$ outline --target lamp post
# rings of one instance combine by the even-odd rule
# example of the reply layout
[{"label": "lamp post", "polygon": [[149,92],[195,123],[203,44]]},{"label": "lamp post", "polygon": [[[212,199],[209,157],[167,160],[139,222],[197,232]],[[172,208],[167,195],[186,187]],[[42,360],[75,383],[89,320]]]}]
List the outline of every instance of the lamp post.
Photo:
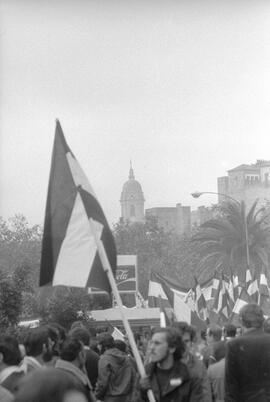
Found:
[{"label": "lamp post", "polygon": [[232,197],[226,194],[217,192],[210,192],[206,191],[200,192],[196,191],[198,192],[191,193],[192,197],[194,198],[198,198],[202,195],[207,194],[211,194],[224,196],[226,198],[230,199],[238,204],[238,205],[243,206],[244,216],[244,225],[245,233],[246,251],[247,266],[249,269],[250,264],[249,247],[249,243],[248,232],[246,214],[246,207],[244,202],[243,200],[241,204],[239,201]]}]

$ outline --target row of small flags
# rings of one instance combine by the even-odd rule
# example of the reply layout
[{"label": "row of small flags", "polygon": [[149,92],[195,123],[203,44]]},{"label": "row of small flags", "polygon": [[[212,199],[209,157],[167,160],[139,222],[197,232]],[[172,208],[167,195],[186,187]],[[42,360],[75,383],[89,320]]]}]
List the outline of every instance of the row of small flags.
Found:
[{"label": "row of small flags", "polygon": [[212,295],[213,299],[213,310],[223,318],[228,319],[232,317],[233,315],[238,314],[242,306],[251,302],[263,305],[265,299],[269,298],[270,294],[269,286],[266,274],[264,268],[258,276],[252,275],[250,269],[246,269],[246,276],[243,282],[239,280],[238,276],[234,275],[229,279],[222,275],[213,279]]},{"label": "row of small flags", "polygon": [[191,324],[198,325],[198,320],[209,321],[209,305],[211,305],[211,309],[224,320],[232,320],[234,316],[239,314],[240,309],[246,304],[252,302],[263,305],[265,299],[269,298],[270,294],[269,286],[266,274],[264,270],[257,276],[252,275],[250,269],[246,269],[246,276],[241,283],[238,276],[234,274],[230,279],[222,274],[216,275],[208,284],[200,285],[195,277],[194,280],[195,284],[192,289],[186,289],[167,278],[157,273],[152,273],[149,283],[148,298],[148,305],[154,307],[160,306],[160,301],[167,303],[167,307],[172,307],[176,320],[186,321]]},{"label": "row of small flags", "polygon": [[161,313],[161,325],[166,321],[166,307],[172,309],[174,314],[174,318],[178,321],[185,321],[200,328],[205,328],[205,322],[209,317],[205,297],[197,280],[193,289],[188,289],[184,288],[162,275],[152,272],[149,282],[148,297],[148,303],[149,307],[160,307]]}]

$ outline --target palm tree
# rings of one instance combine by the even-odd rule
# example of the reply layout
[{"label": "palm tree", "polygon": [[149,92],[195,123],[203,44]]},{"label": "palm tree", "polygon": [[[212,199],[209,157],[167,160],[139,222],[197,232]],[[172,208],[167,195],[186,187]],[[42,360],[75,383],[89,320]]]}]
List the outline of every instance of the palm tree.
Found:
[{"label": "palm tree", "polygon": [[212,277],[215,271],[222,272],[230,276],[233,273],[238,274],[240,280],[244,281],[246,269],[249,267],[252,274],[254,275],[259,273],[263,266],[268,269],[268,256],[270,233],[270,227],[267,221],[268,215],[265,214],[265,208],[261,208],[256,211],[258,201],[255,201],[246,216],[244,201],[240,203],[229,200],[220,205],[217,217],[208,221],[201,225],[196,234],[192,237],[192,241],[196,243],[197,248],[200,258],[198,269],[199,273],[207,277]]}]

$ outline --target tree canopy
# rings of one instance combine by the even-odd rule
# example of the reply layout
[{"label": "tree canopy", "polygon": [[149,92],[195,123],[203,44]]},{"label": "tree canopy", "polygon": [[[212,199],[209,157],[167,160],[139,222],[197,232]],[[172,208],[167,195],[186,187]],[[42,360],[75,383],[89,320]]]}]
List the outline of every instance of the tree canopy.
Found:
[{"label": "tree canopy", "polygon": [[199,272],[203,272],[207,276],[213,276],[215,270],[229,274],[237,273],[241,279],[245,279],[245,273],[248,266],[253,274],[259,273],[263,265],[268,268],[268,259],[270,232],[270,228],[264,208],[257,209],[257,202],[254,202],[247,214],[244,202],[239,203],[231,201],[221,203],[219,210],[219,215],[214,219],[208,221],[201,225],[197,232],[192,239],[197,245],[197,252],[200,257],[198,267]]}]

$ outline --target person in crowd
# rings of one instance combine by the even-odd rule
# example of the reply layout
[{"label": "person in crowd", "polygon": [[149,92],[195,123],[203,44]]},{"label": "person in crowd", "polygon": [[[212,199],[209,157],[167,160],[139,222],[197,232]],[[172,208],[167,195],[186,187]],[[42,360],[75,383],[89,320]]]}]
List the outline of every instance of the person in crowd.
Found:
[{"label": "person in crowd", "polygon": [[242,327],[241,326],[237,326],[236,329],[236,337],[241,336],[243,332]]},{"label": "person in crowd", "polygon": [[225,366],[226,342],[221,341],[215,343],[213,349],[213,356],[215,363],[210,364],[207,371],[211,386],[212,402],[224,402],[225,393],[224,388]]},{"label": "person in crowd", "polygon": [[16,392],[19,380],[24,376],[24,372],[23,368],[19,366],[21,360],[21,356],[18,343],[15,337],[5,335],[0,337],[0,385],[9,390],[13,394]]},{"label": "person in crowd", "polygon": [[240,310],[239,319],[243,329],[243,335],[234,339],[227,343],[227,350],[225,364],[225,402],[243,402],[252,401],[261,402],[270,400],[270,338],[268,334],[263,332],[264,314],[262,308],[256,304],[251,303],[246,305]]},{"label": "person in crowd", "polygon": [[100,353],[98,346],[98,339],[95,335],[94,337],[90,337],[90,339],[89,346],[91,350],[92,350],[99,355]]},{"label": "person in crowd", "polygon": [[95,392],[97,398],[105,402],[131,402],[133,393],[136,380],[136,371],[127,354],[116,348],[115,346],[113,337],[109,333],[99,334],[98,338],[101,354],[98,366],[98,378]]},{"label": "person in crowd", "polygon": [[159,328],[155,329],[150,342],[150,358],[151,362],[146,366],[146,376],[142,378],[139,383],[140,398],[147,401],[147,390],[152,389],[156,402],[178,402],[187,401],[189,402],[202,401],[203,397],[201,382],[196,378],[192,378],[189,373],[187,366],[181,360],[185,352],[185,345],[179,331],[175,328],[168,327],[164,328]]},{"label": "person in crowd", "polygon": [[265,319],[263,326],[263,331],[266,333],[270,334],[270,317],[269,317]]},{"label": "person in crowd", "polygon": [[63,371],[73,376],[81,386],[85,393],[89,396],[90,400],[94,401],[95,399],[92,391],[92,387],[85,370],[85,352],[83,343],[79,340],[74,338],[67,338],[63,344],[60,353],[60,358],[56,361],[55,368]]},{"label": "person in crowd", "polygon": [[206,338],[207,344],[206,348],[202,351],[203,361],[207,369],[212,362],[211,356],[213,355],[213,348],[215,343],[221,341],[222,335],[222,329],[219,325],[215,324],[212,324],[207,327],[206,334]]},{"label": "person in crowd", "polygon": [[57,332],[57,339],[55,339],[55,344],[53,348],[54,352],[54,354],[59,356],[60,350],[62,345],[66,338],[66,331],[64,327],[57,323],[51,323],[49,324],[50,328],[51,328]]},{"label": "person in crowd", "polygon": [[95,387],[98,375],[98,366],[99,356],[97,353],[90,349],[89,345],[90,343],[90,334],[88,330],[84,327],[74,327],[69,333],[69,337],[77,339],[82,342],[84,346],[85,356],[85,366],[88,377],[93,388],[94,389]]},{"label": "person in crowd", "polygon": [[16,394],[14,402],[89,402],[91,401],[82,388],[74,376],[61,370],[49,367],[45,370],[34,370],[22,379],[19,390]]},{"label": "person in crowd", "polygon": [[24,342],[25,349],[26,353],[22,361],[22,366],[27,373],[31,371],[39,368],[47,364],[52,359],[53,355],[53,351],[52,349],[53,343],[50,337],[48,327],[46,326],[39,326],[41,327],[33,328],[29,329],[29,331]]},{"label": "person in crowd", "polygon": [[223,329],[223,334],[225,342],[226,341],[230,341],[230,340],[235,338],[236,336],[236,331],[237,329],[235,325],[231,324],[226,324]]},{"label": "person in crowd", "polygon": [[189,373],[192,378],[198,379],[201,383],[202,388],[203,392],[203,402],[211,402],[211,392],[209,380],[207,375],[207,371],[202,361],[198,359],[198,358],[193,352],[193,344],[196,339],[196,331],[194,327],[185,322],[174,322],[173,327],[179,330],[186,347],[185,351],[183,354],[181,361],[187,365]]},{"label": "person in crowd", "polygon": [[117,339],[118,340],[114,340],[114,344],[115,348],[116,348],[123,352],[130,360],[135,370],[136,371],[137,371],[137,367],[136,362],[133,356],[129,353],[128,352],[128,348],[127,344],[123,340]]}]

